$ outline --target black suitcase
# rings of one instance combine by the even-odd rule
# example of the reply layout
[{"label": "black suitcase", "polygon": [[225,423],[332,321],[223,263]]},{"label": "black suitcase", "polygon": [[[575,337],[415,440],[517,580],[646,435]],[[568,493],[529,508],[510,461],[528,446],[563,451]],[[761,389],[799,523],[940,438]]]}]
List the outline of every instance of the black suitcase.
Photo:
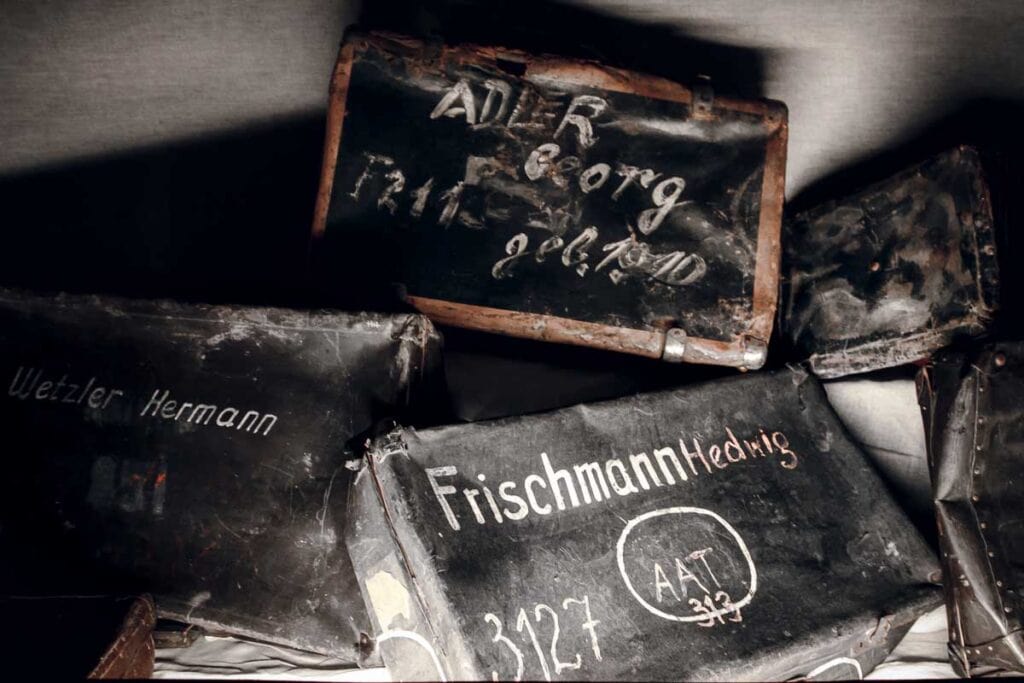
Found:
[{"label": "black suitcase", "polygon": [[807,675],[854,679],[880,662],[920,613],[941,603],[937,561],[829,408],[820,385],[802,369],[787,369],[524,417],[421,430],[397,428],[376,438],[354,485],[346,538],[384,661],[395,676],[404,679],[778,680]]},{"label": "black suitcase", "polygon": [[341,535],[350,471],[345,467],[347,442],[408,403],[421,378],[437,362],[438,338],[428,320],[416,315],[387,316],[190,305],[71,296],[44,297],[0,291],[0,429],[9,445],[0,490],[0,591],[10,594],[84,594],[129,590],[153,592],[160,614],[236,634],[358,661],[361,636],[370,628]]}]

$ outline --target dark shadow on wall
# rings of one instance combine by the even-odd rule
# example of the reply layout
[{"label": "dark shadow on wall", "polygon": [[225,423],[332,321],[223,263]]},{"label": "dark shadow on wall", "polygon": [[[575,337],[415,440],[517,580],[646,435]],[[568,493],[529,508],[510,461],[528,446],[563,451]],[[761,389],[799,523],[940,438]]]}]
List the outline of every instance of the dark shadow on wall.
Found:
[{"label": "dark shadow on wall", "polygon": [[765,50],[711,42],[697,37],[697,29],[689,30],[677,22],[667,25],[637,20],[544,0],[377,0],[365,3],[359,19],[359,28],[392,31],[448,43],[471,43],[521,49],[533,53],[544,53],[599,61],[610,65],[660,76],[685,84],[709,78],[716,92],[748,97],[763,97]]},{"label": "dark shadow on wall", "polygon": [[0,284],[46,291],[93,292],[216,302],[293,303],[301,299],[305,256],[319,174],[324,133],[324,116],[319,114],[175,144],[153,147],[0,179],[0,205],[5,209],[4,249],[0,250]]},{"label": "dark shadow on wall", "polygon": [[923,127],[922,132],[880,154],[865,158],[825,177],[807,188],[787,204],[786,215],[794,215],[829,200],[841,198],[870,184],[878,182],[947,149],[963,144],[978,148],[991,193],[1000,267],[1000,309],[993,324],[993,335],[1024,338],[1024,270],[1018,266],[1024,256],[1024,156],[1024,102],[998,99],[978,99],[963,102],[954,112]]}]

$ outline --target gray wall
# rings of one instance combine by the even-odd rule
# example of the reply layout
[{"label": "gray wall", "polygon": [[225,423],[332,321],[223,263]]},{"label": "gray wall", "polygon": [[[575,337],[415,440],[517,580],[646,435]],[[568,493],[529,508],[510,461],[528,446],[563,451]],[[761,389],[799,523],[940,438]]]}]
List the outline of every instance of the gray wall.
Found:
[{"label": "gray wall", "polygon": [[[19,171],[323,111],[329,74],[343,27],[357,19],[358,3],[339,0],[177,0],[20,0],[4,3],[0,18],[0,174]],[[914,135],[967,100],[987,97],[1024,101],[1024,2],[921,0],[892,1],[738,0],[590,0],[569,3],[707,40],[757,49],[763,58],[763,93],[790,105],[791,129],[788,194],[792,195],[819,178]],[[542,12],[523,21],[544,23]],[[639,43],[628,47],[640,54],[646,45]],[[366,0],[368,9],[382,0]]]}]

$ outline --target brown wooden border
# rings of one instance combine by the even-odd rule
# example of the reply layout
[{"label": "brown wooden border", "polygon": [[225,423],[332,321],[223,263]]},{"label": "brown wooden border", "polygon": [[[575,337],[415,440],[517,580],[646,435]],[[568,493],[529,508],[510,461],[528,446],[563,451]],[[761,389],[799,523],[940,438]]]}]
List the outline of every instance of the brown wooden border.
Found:
[{"label": "brown wooden border", "polygon": [[333,185],[345,114],[347,96],[355,47],[354,43],[346,42],[341,46],[329,90],[329,104],[326,124],[325,145],[320,182],[316,200],[312,237],[314,241],[319,240],[326,230],[326,221]]},{"label": "brown wooden border", "polygon": [[661,358],[665,344],[665,333],[660,331],[649,331],[591,323],[567,318],[459,303],[407,295],[406,301],[415,308],[437,323],[518,337],[624,352],[651,358]]}]

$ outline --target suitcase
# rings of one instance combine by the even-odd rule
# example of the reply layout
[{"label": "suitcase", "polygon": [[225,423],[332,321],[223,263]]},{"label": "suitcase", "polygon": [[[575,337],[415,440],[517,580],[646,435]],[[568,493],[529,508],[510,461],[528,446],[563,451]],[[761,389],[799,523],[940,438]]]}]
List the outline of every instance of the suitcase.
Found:
[{"label": "suitcase", "polygon": [[439,339],[428,320],[416,315],[389,316],[192,305],[73,296],[46,297],[3,290],[0,294],[0,429],[12,445],[0,487],[1,592],[13,594],[86,594],[129,590],[153,592],[160,615],[251,638],[360,661],[360,638],[370,627],[341,535],[350,472],[346,444],[382,417],[397,414],[426,384],[437,357]]},{"label": "suitcase", "polygon": [[351,35],[342,46],[331,86],[325,153],[313,231],[314,269],[320,282],[338,296],[395,283],[407,302],[439,323],[521,337],[599,348],[664,360],[753,368],[763,365],[776,309],[788,113],[782,103],[717,97],[707,83],[693,88],[603,65],[490,47],[435,45],[391,34]]},{"label": "suitcase", "polygon": [[1024,508],[1024,432],[1020,409],[1024,400],[1024,345],[1020,342],[999,342],[972,353],[945,353],[918,374],[919,394],[926,427],[930,466],[944,576],[951,664],[960,676],[982,675],[993,667],[1024,672],[1024,638],[1021,631],[1024,587],[1024,526],[1021,512]]},{"label": "suitcase", "polygon": [[785,369],[529,416],[422,430],[396,427],[375,438],[354,483],[345,536],[384,661],[393,675],[404,680],[501,679],[532,680],[785,680],[795,676],[855,678],[880,662],[919,615],[941,603],[937,561],[831,411],[819,384],[802,369]]},{"label": "suitcase", "polygon": [[823,204],[786,220],[785,237],[782,334],[818,376],[828,378],[890,367],[927,358],[933,352],[957,340],[978,336],[987,330],[998,300],[998,271],[990,194],[976,150],[962,145],[845,198]]}]

